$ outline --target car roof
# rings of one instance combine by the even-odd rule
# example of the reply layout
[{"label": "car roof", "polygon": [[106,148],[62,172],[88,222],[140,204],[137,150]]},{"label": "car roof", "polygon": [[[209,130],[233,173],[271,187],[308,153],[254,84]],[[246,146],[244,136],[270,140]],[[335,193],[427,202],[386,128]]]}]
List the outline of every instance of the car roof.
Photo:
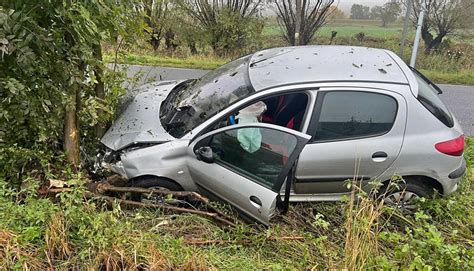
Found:
[{"label": "car roof", "polygon": [[314,46],[304,46],[273,48],[257,52],[252,55],[249,66],[249,76],[254,89],[258,91],[278,86],[317,82],[372,82],[410,85],[405,73],[408,69],[405,63],[393,53],[386,50],[374,48],[351,46],[316,45]]}]

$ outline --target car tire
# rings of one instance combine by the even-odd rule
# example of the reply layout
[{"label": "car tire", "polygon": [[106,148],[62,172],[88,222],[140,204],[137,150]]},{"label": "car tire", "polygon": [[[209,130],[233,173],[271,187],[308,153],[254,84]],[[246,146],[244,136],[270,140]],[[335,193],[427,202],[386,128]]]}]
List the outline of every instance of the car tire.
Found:
[{"label": "car tire", "polygon": [[412,213],[416,212],[416,206],[415,201],[420,198],[430,198],[434,196],[435,191],[433,187],[426,183],[422,180],[417,178],[406,178],[404,182],[398,183],[398,187],[395,186],[389,187],[387,183],[381,190],[381,193],[385,204],[390,205],[396,208],[405,213]]},{"label": "car tire", "polygon": [[159,188],[171,191],[183,191],[183,188],[177,183],[171,180],[164,178],[153,176],[147,176],[143,177],[140,177],[132,181],[131,186],[133,187],[150,188],[154,187],[155,188]]},{"label": "car tire", "polygon": [[[147,188],[153,188],[166,191],[183,191],[183,189],[180,185],[173,181],[168,179],[154,176],[145,176],[137,178],[132,181],[130,186],[134,187]],[[157,196],[145,195],[141,193],[132,193],[131,198],[132,200],[142,202],[149,203],[160,202],[163,197]]]}]

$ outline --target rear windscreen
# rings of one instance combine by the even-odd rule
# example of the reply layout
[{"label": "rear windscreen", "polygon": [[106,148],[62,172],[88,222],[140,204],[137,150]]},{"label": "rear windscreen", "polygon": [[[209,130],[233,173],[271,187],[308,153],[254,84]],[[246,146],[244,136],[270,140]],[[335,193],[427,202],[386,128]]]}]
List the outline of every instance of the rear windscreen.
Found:
[{"label": "rear windscreen", "polygon": [[417,99],[421,102],[423,106],[427,109],[437,118],[448,127],[452,128],[454,124],[452,116],[448,109],[441,100],[437,92],[432,85],[415,72],[414,74],[418,83],[418,95]]}]

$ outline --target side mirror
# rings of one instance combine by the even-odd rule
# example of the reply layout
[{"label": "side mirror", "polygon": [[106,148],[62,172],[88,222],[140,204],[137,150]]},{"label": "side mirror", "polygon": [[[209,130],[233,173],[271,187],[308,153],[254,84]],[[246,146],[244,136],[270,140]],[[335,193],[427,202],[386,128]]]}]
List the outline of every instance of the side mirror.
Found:
[{"label": "side mirror", "polygon": [[198,160],[202,161],[209,164],[214,162],[212,149],[208,146],[204,146],[199,148],[195,151],[195,154]]}]

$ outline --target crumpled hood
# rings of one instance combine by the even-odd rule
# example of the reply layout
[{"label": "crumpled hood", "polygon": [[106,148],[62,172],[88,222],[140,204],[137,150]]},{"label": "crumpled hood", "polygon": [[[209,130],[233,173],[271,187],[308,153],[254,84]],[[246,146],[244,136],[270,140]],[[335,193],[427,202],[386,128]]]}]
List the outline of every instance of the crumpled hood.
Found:
[{"label": "crumpled hood", "polygon": [[126,94],[123,100],[123,103],[119,110],[119,115],[112,125],[105,134],[101,140],[104,145],[113,150],[119,150],[136,143],[160,143],[176,139],[167,133],[161,124],[159,116],[161,103],[175,86],[184,81],[174,81],[160,81],[144,85]]}]

